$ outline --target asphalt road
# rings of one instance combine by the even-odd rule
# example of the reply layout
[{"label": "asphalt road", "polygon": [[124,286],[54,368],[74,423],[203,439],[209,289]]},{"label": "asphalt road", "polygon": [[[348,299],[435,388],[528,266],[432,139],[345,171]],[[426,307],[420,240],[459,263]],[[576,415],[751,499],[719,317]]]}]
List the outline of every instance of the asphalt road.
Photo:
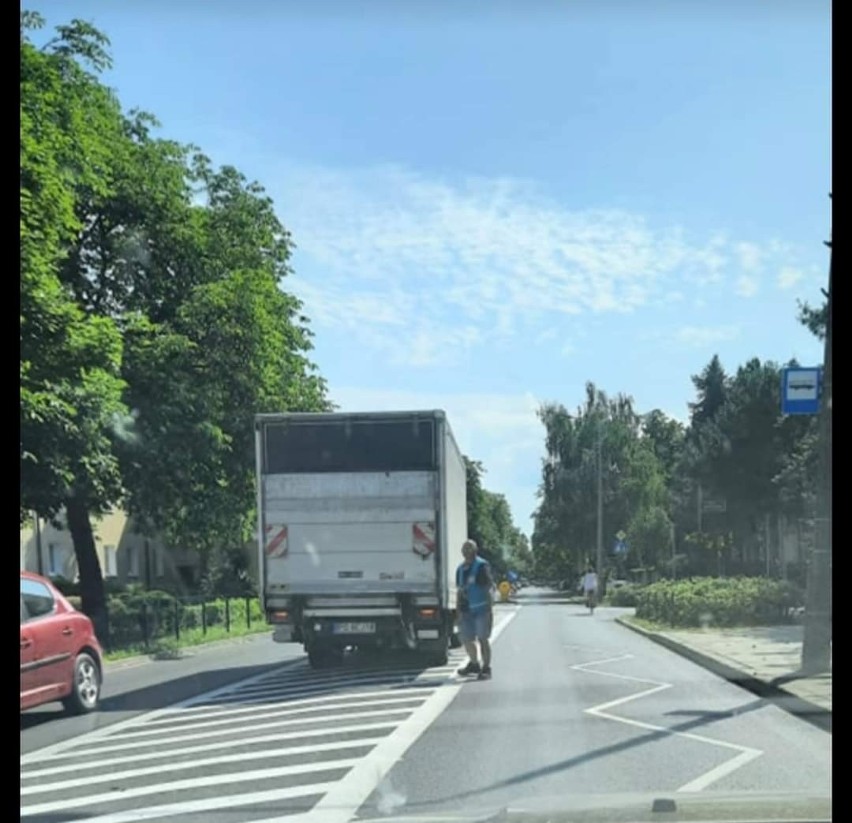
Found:
[{"label": "asphalt road", "polygon": [[79,717],[64,716],[61,704],[53,703],[21,714],[21,750],[22,754],[81,735],[220,687],[229,683],[267,671],[284,663],[299,660],[304,656],[299,646],[272,643],[271,633],[246,636],[237,640],[185,649],[179,659],[154,660],[143,658],[108,664],[105,676],[101,708],[98,713]]},{"label": "asphalt road", "polygon": [[385,661],[354,656],[335,672],[311,672],[298,649],[278,646],[265,639],[205,651],[185,660],[150,663],[113,672],[104,710],[98,717],[66,720],[47,710],[22,720],[21,819],[43,823],[86,819],[92,823],[128,823],[139,820],[230,823],[343,823],[356,819],[459,819],[545,797],[566,803],[594,795],[607,799],[643,792],[683,797],[743,791],[775,794],[806,792],[831,796],[831,736],[613,622],[617,611],[599,608],[592,617],[583,607],[532,591],[516,605],[500,605],[495,623],[494,679],[468,682],[454,674],[464,655],[457,651],[448,667],[425,669],[409,656]]},{"label": "asphalt road", "polygon": [[394,815],[476,814],[477,810],[524,806],[545,801],[561,809],[570,799],[625,796],[636,793],[651,796],[701,792],[831,795],[831,736],[614,622],[625,610],[598,608],[592,617],[582,605],[567,604],[564,598],[533,592],[520,598],[523,606],[496,642],[492,681],[467,683],[449,707],[391,770],[360,810],[360,818],[382,817],[392,809]]}]

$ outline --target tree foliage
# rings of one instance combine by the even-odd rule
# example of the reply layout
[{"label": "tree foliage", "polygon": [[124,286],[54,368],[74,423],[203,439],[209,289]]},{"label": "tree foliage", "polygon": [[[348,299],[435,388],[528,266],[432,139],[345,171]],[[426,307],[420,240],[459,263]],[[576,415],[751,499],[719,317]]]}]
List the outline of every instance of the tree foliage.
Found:
[{"label": "tree foliage", "polygon": [[76,20],[57,28],[55,37],[38,49],[28,35],[44,23],[37,14],[21,13],[21,515],[32,509],[47,517],[65,510],[77,554],[84,610],[97,612],[105,603],[89,517],[122,503],[146,533],[157,533],[179,547],[203,550],[240,545],[253,529],[253,417],[258,411],[327,410],[326,386],[309,359],[311,336],[299,301],[282,288],[289,271],[291,240],[263,189],[230,166],[216,169],[198,149],[156,136],[157,120],[147,112],[123,111],[119,101],[98,75],[111,64],[107,38],[88,23]]},{"label": "tree foliage", "polygon": [[[546,452],[533,543],[535,564],[549,576],[562,578],[595,556],[597,517],[597,478],[601,475],[604,546],[609,567],[650,567],[673,571],[672,531],[681,535],[679,551],[691,557],[699,570],[749,567],[766,554],[767,521],[771,532],[783,522],[812,513],[817,464],[815,420],[801,416],[782,417],[780,403],[780,364],[752,358],[729,376],[717,355],[692,379],[697,394],[690,406],[690,422],[686,427],[657,410],[637,418],[629,398],[610,399],[589,383],[585,403],[574,415],[557,403],[541,407]],[[627,558],[609,554],[618,530],[627,533]],[[705,500],[725,503],[723,510],[705,510]]]},{"label": "tree foliage", "polygon": [[482,480],[485,470],[480,462],[465,457],[467,473],[467,490],[468,535],[479,545],[481,555],[491,563],[497,576],[504,576],[511,566],[517,571],[521,570],[524,564],[529,562],[529,548],[527,538],[514,524],[509,504],[504,496],[490,491],[483,487]]}]

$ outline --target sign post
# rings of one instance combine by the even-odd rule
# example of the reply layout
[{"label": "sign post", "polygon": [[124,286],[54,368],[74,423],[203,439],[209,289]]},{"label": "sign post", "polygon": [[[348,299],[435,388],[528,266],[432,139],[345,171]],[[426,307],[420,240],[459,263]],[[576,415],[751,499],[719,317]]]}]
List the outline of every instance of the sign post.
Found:
[{"label": "sign post", "polygon": [[783,415],[814,415],[819,412],[822,383],[822,367],[807,368],[797,367],[782,368],[781,375],[781,410]]}]

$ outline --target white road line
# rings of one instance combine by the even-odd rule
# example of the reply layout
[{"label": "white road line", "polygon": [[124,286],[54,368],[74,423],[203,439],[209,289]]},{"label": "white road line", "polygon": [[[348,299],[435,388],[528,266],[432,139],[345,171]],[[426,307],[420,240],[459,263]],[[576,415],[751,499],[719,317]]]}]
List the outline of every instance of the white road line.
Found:
[{"label": "white road line", "polygon": [[[257,752],[234,754],[176,762],[172,759],[158,765],[121,771],[106,770],[94,772],[89,776],[57,781],[53,783],[41,782],[20,788],[20,796],[46,793],[112,782],[165,773],[169,773],[231,763],[246,763],[253,760],[271,761],[278,758],[318,753],[371,747],[375,746],[380,738],[367,738],[360,742],[352,741],[339,741],[323,744],[263,750]],[[86,763],[84,768],[91,769],[94,764]],[[333,765],[335,760],[322,761]]]},{"label": "white road line", "polygon": [[[401,692],[397,689],[383,689],[381,690],[355,693],[349,696],[337,694],[325,696],[282,701],[278,703],[269,703],[265,708],[289,708],[314,706],[322,708],[329,704],[339,701],[346,700],[349,705],[360,705],[378,698],[399,696]],[[259,710],[259,706],[248,706],[236,708],[224,708],[202,713],[184,713],[176,710],[172,716],[155,719],[145,723],[145,728],[169,725],[184,721],[194,721],[199,719],[233,717],[249,714],[253,718]],[[414,692],[415,696],[419,696],[420,690]],[[409,697],[399,699],[415,699]]]},{"label": "white road line", "polygon": [[575,670],[594,673],[599,675],[638,683],[653,684],[651,688],[586,709],[585,712],[594,716],[638,728],[664,733],[669,735],[739,752],[735,757],[717,766],[677,789],[677,792],[698,792],[763,754],[760,750],[688,732],[673,730],[666,727],[609,714],[606,710],[666,689],[672,688],[673,684],[611,672],[602,671],[590,668],[633,658],[629,654],[580,664],[570,667]]},{"label": "white road line", "polygon": [[[116,743],[101,740],[95,741],[95,746],[80,746],[74,749],[75,756],[81,757],[96,756],[109,751],[125,751],[137,749],[141,746],[151,746],[184,742],[216,737],[227,737],[227,742],[232,746],[234,741],[233,734],[226,730],[217,729],[212,731],[186,735],[165,736],[161,739],[146,741],[135,741]],[[373,711],[352,713],[325,718],[320,721],[313,721],[309,720],[296,722],[289,720],[265,724],[264,729],[301,725],[309,725],[313,723],[325,723],[340,719],[347,720],[385,717],[392,714],[401,714],[410,715],[415,709],[399,709],[387,711]],[[325,734],[338,732],[334,727],[327,727],[322,730]],[[248,743],[252,742],[253,737],[247,736],[243,740]],[[305,728],[302,733],[314,730]]]},{"label": "white road line", "polygon": [[[247,678],[189,698],[172,705],[167,708],[158,709],[143,715],[136,715],[125,720],[102,727],[74,738],[56,743],[22,755],[20,759],[21,765],[35,761],[40,761],[57,753],[75,748],[82,742],[91,742],[111,735],[126,728],[137,725],[141,722],[163,716],[179,708],[193,705],[197,702],[244,685],[249,685],[269,675],[268,671]],[[283,669],[302,661],[298,659],[284,664],[280,669]]]},{"label": "white road line", "polygon": [[[230,738],[219,742],[159,751],[132,754],[119,757],[112,757],[102,760],[86,759],[82,766],[86,768],[93,768],[97,767],[110,768],[121,764],[162,759],[172,762],[171,758],[225,749],[230,750],[235,744],[234,738]],[[306,738],[332,736],[341,734],[388,730],[394,729],[398,725],[396,721],[345,726],[329,729],[272,734],[253,737],[241,742],[245,745],[251,745],[288,740],[300,740]],[[21,772],[22,777],[45,776],[79,771],[82,763],[76,756],[72,762],[64,765],[39,769],[25,770]],[[57,759],[71,755],[59,754],[47,759]],[[379,742],[383,736],[377,736],[369,739]]]},{"label": "white road line", "polygon": [[[86,823],[136,823],[140,821],[210,811],[217,811],[250,805],[275,802],[283,800],[324,794],[336,784],[332,782],[323,782],[280,789],[223,796],[144,808],[132,809],[105,815],[85,818]],[[21,818],[28,816],[27,809],[21,809]]]},{"label": "white road line", "polygon": [[322,772],[328,772],[349,769],[359,762],[360,758],[351,758],[343,760],[302,764],[194,778],[130,788],[98,794],[71,798],[64,798],[57,801],[21,806],[22,817],[68,810],[72,809],[154,795],[161,795],[167,792],[190,790],[206,787],[230,784],[247,783],[254,781]]},{"label": "white road line", "polygon": [[262,693],[246,694],[241,692],[225,694],[205,702],[205,708],[213,707],[235,703],[242,705],[262,705],[264,697],[279,698],[289,694],[304,695],[334,691],[344,692],[348,689],[358,686],[372,686],[386,684],[404,684],[414,682],[417,678],[413,676],[397,677],[374,675],[369,676],[349,677],[344,680],[325,683],[319,682],[309,685],[298,683],[284,687],[266,688]]},{"label": "white road line", "polygon": [[[395,681],[409,679],[414,679],[422,673],[425,667],[420,668],[352,671],[330,671],[323,675],[290,677],[277,679],[267,679],[256,684],[238,690],[240,695],[251,698],[260,696],[267,692],[275,692],[282,689],[291,689],[295,687],[313,688],[317,686],[345,686],[353,680],[371,679],[386,679]],[[223,694],[214,699],[219,700],[229,695]]]},{"label": "white road line", "polygon": [[[358,810],[385,776],[404,754],[452,702],[464,685],[465,680],[455,680],[440,689],[420,708],[386,737],[322,798],[305,818],[312,823],[349,823],[355,816]],[[498,638],[518,612],[517,608],[505,615],[492,632],[492,642]],[[253,823],[293,823],[292,817],[281,816],[262,820],[253,821]]]},{"label": "white road line", "polygon": [[[348,703],[345,697],[339,697],[335,704],[324,706],[312,706],[293,708],[282,708],[253,715],[249,720],[253,726],[258,721],[287,717],[296,718],[321,712],[323,716],[316,719],[324,721],[344,716],[354,716],[350,713],[344,712],[335,715],[336,710],[353,708],[388,707],[388,711],[393,711],[394,706],[398,712],[404,708],[401,704],[419,704],[427,699],[428,695],[411,694],[409,695],[361,702],[354,704]],[[182,723],[176,726],[150,728],[146,725],[141,729],[128,732],[121,736],[126,740],[139,740],[151,736],[166,737],[169,731],[182,732],[189,730],[206,729],[237,724],[241,724],[240,728],[245,730],[247,721],[245,718],[224,717],[187,723]],[[305,723],[312,718],[306,717]]]}]

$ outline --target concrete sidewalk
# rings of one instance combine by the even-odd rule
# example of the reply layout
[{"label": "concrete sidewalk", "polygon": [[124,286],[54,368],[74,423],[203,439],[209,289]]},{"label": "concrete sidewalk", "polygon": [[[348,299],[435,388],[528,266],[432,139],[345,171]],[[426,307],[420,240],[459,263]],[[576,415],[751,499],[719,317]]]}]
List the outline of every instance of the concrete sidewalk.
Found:
[{"label": "concrete sidewalk", "polygon": [[785,625],[762,627],[648,631],[626,616],[617,619],[619,623],[688,658],[730,681],[774,702],[784,709],[802,717],[830,732],[832,709],[832,671],[806,676],[800,671],[804,627],[800,625]]}]

